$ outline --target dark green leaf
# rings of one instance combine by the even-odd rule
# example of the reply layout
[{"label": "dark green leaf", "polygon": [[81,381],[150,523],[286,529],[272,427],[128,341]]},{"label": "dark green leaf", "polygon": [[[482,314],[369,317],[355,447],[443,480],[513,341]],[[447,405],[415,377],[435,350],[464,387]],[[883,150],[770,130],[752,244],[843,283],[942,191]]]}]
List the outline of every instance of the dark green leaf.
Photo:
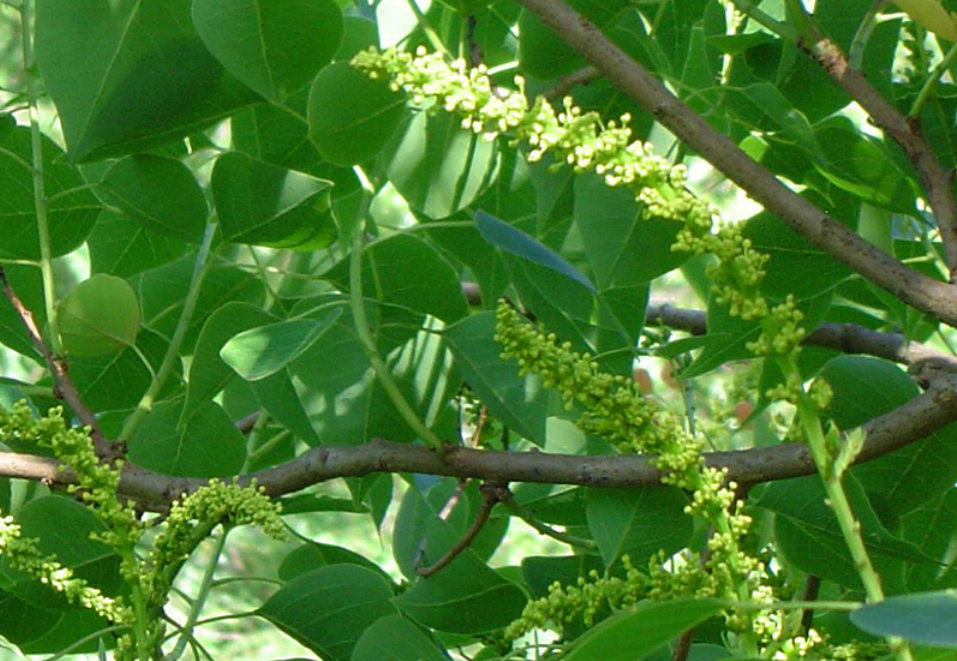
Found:
[{"label": "dark green leaf", "polygon": [[541,446],[545,445],[545,424],[547,409],[548,395],[535,376],[521,377],[516,363],[501,359],[502,347],[494,340],[496,323],[494,312],[483,312],[468,317],[447,328],[444,334],[455,357],[456,367],[462,374],[471,389],[478,395],[494,417],[501,420],[509,429]]},{"label": "dark green leaf", "polygon": [[[34,194],[31,139],[30,129],[16,126],[6,118],[0,116],[0,180],[4,181],[0,189],[0,225],[3,229],[3,239],[0,243],[0,257],[37,260],[41,258]],[[64,153],[54,142],[43,136],[40,143],[43,159],[44,189],[49,202],[47,210],[51,256],[56,257],[71,252],[80,246],[92,229],[102,206],[88,188],[79,172],[65,161]]]},{"label": "dark green leaf", "polygon": [[419,628],[406,619],[396,615],[389,615],[378,620],[364,632],[353,650],[351,661],[447,661],[448,658],[432,639]]},{"label": "dark green leaf", "polygon": [[106,211],[101,213],[87,241],[90,249],[91,273],[107,273],[121,277],[127,277],[168,263],[183,256],[189,246],[186,242],[154,231],[117,213]]},{"label": "dark green leaf", "polygon": [[397,614],[391,601],[393,596],[391,588],[381,576],[366,568],[351,564],[337,564],[306,573],[289,582],[262,605],[257,612],[285,632],[329,661],[349,661],[354,647],[364,631],[381,617]]},{"label": "dark green leaf", "polygon": [[211,179],[212,190],[221,229],[226,240],[239,243],[308,250],[326,247],[335,239],[337,230],[330,209],[329,189],[331,182],[255,160],[237,151],[219,156],[214,167]]},{"label": "dark green leaf", "polygon": [[957,649],[957,595],[951,592],[929,592],[890,598],[881,603],[868,605],[851,613],[851,621],[860,628],[875,635],[899,637],[918,644]]},{"label": "dark green leaf", "polygon": [[183,415],[188,418],[202,403],[212,400],[225,386],[229,380],[236,373],[220,358],[220,351],[229,339],[248,329],[264,326],[278,320],[258,306],[240,302],[233,302],[226,304],[214,312],[205,323],[199,335],[190,369],[186,400]]},{"label": "dark green leaf", "polygon": [[693,520],[683,512],[688,500],[680,489],[657,487],[630,489],[588,489],[586,498],[589,529],[602,555],[606,566],[611,566],[627,554],[636,566],[643,566],[651,555],[663,550],[668,557],[687,545],[693,533]]},{"label": "dark green leaf", "polygon": [[520,230],[480,210],[476,213],[475,220],[476,226],[484,239],[490,244],[506,252],[558,273],[576,282],[591,292],[596,292],[595,286],[576,268],[559,254]]},{"label": "dark green leaf", "polygon": [[37,6],[36,51],[44,86],[55,103],[71,158],[75,161],[90,161],[139,151],[192,133],[260,98],[228,74],[204,46],[193,28],[188,0],[46,0]]},{"label": "dark green leaf", "polygon": [[[408,590],[395,599],[395,603],[404,614],[429,627],[445,632],[467,634],[483,633],[504,627],[521,614],[526,600],[521,590],[514,584],[502,578],[485,564],[471,549],[466,549],[440,571],[427,578],[420,579]],[[432,516],[426,523],[426,541],[424,559],[426,563],[436,562],[459,538],[446,522]]]},{"label": "dark green leaf", "polygon": [[310,318],[285,321],[243,331],[228,341],[220,352],[221,358],[247,381],[256,381],[272,375],[284,368],[315,344],[339,317],[342,313],[341,309],[333,309],[319,318]]},{"label": "dark green leaf", "polygon": [[135,155],[116,162],[106,173],[100,185],[100,189],[109,202],[122,210],[124,214],[147,229],[184,241],[197,242],[201,240],[207,217],[207,206],[202,190],[190,170],[181,161],[152,155]]},{"label": "dark green leaf", "polygon": [[328,566],[340,564],[352,564],[361,566],[376,572],[391,583],[391,579],[384,570],[364,556],[343,547],[315,542],[308,542],[290,552],[283,560],[278,570],[278,577],[284,581],[290,581],[303,574]]},{"label": "dark green leaf", "polygon": [[198,407],[184,424],[180,425],[183,403],[165,402],[154,405],[151,411],[137,428],[129,442],[129,459],[138,465],[167,475],[203,478],[231,476],[239,473],[246,457],[245,440],[221,406],[208,400],[204,405]]},{"label": "dark green leaf", "polygon": [[345,62],[336,62],[324,68],[313,82],[308,104],[309,135],[323,156],[334,164],[348,166],[370,159],[382,149],[400,123],[405,112],[405,98],[390,90],[386,81],[372,79]]},{"label": "dark green leaf", "polygon": [[418,111],[408,122],[404,131],[396,135],[384,154],[390,181],[413,209],[432,219],[446,218],[471,203],[491,182],[499,165],[497,143],[485,140],[475,132],[461,128],[459,119],[451,113],[433,114]]},{"label": "dark green leaf", "polygon": [[307,84],[319,70],[330,61],[340,46],[343,32],[342,12],[333,0],[315,0],[305,3],[294,0],[195,0],[192,5],[192,20],[203,42],[229,72],[261,95],[276,103],[281,103],[289,93]]},{"label": "dark green leaf", "polygon": [[[853,473],[860,481],[876,505],[899,515],[912,510],[950,489],[957,479],[957,426],[951,425],[888,455],[854,468]],[[897,365],[880,359],[864,356],[838,356],[825,365],[820,376],[828,382],[834,394],[827,413],[841,429],[851,429],[899,407],[919,393],[917,386]]]},{"label": "dark green leaf", "polygon": [[684,632],[720,612],[723,607],[715,600],[696,600],[682,599],[664,602],[645,601],[632,609],[625,610],[609,618],[586,633],[574,644],[570,653],[566,657],[568,661],[636,661],[644,658]]}]

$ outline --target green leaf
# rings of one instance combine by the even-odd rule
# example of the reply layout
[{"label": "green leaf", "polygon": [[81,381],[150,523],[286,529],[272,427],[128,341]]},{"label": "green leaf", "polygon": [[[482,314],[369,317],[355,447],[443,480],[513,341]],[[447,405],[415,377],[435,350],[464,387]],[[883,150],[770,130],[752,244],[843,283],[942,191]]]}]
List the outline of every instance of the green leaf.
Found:
[{"label": "green leaf", "polygon": [[80,357],[88,357],[119,352],[135,343],[140,324],[140,311],[136,295],[128,283],[121,278],[105,274],[97,274],[79,284],[59,302],[58,311],[61,339],[68,354]]},{"label": "green leaf", "polygon": [[108,201],[123,211],[128,217],[150,230],[185,241],[197,242],[201,240],[207,217],[207,206],[203,192],[191,171],[179,160],[144,154],[128,157],[116,162],[106,173],[100,185],[100,189]]},{"label": "green leaf", "polygon": [[461,119],[450,113],[435,114],[419,112],[414,114],[401,133],[397,134],[383,155],[390,181],[413,209],[432,219],[442,219],[469,205],[488,187],[498,168],[498,143],[485,140],[473,131],[461,128]]},{"label": "green leaf", "polygon": [[[0,225],[3,229],[3,239],[0,243],[0,257],[36,260],[41,258],[33,185],[31,134],[27,127],[16,127],[11,117],[0,116],[0,180],[4,181],[0,189]],[[86,186],[81,174],[65,160],[63,151],[46,136],[41,136],[40,146],[43,156],[44,188],[48,201],[47,215],[51,256],[57,257],[71,252],[80,246],[92,230],[102,205]]]},{"label": "green leaf", "polygon": [[329,312],[318,319],[312,318],[285,321],[243,331],[228,341],[220,352],[222,360],[248,381],[256,381],[272,375],[285,367],[314,345],[339,317],[343,313],[340,307]]},{"label": "green leaf", "polygon": [[289,553],[283,560],[278,570],[278,575],[281,580],[288,582],[304,574],[324,567],[341,564],[354,564],[374,571],[391,583],[391,578],[383,569],[364,556],[343,547],[316,542],[307,542]]},{"label": "green leaf", "polygon": [[[876,505],[898,515],[908,512],[949,490],[957,479],[957,425],[951,425],[890,454],[851,469]],[[840,356],[828,362],[819,376],[827,381],[834,393],[831,403],[826,412],[840,429],[851,429],[897,408],[919,394],[919,390],[909,376],[894,363],[869,356]]]},{"label": "green leaf", "polygon": [[[567,43],[533,13],[526,9],[522,12],[518,24],[518,30],[521,36],[519,43],[519,60],[522,70],[529,75],[548,80],[559,77],[585,65],[585,61]],[[569,5],[587,18],[602,30],[606,29],[626,6],[619,0],[572,0]]]},{"label": "green leaf", "polygon": [[[793,231],[782,221],[768,212],[762,212],[746,221],[743,231],[744,236],[752,241],[754,248],[770,258],[765,266],[766,278],[760,283],[761,292],[772,298],[783,298],[791,293],[799,300],[812,298],[831,289],[851,275],[849,268],[815,246],[801,235]],[[801,278],[793,277],[795,273],[801,273]]]},{"label": "green leaf", "polygon": [[286,168],[318,176],[322,166],[322,158],[308,135],[309,128],[305,118],[308,94],[307,88],[290,97],[285,107],[269,104],[258,104],[237,113],[230,120],[232,148],[253,158],[282,168]]},{"label": "green leaf", "polygon": [[636,661],[644,658],[686,631],[720,612],[723,607],[715,600],[700,600],[680,599],[675,601],[657,602],[645,601],[634,608],[622,611],[591,629],[573,644],[571,651],[565,658],[569,661]]},{"label": "green leaf", "polygon": [[627,287],[645,283],[678,267],[690,257],[689,253],[677,252],[671,250],[681,226],[678,222],[656,218],[644,218],[642,210],[629,190],[609,188],[599,176],[589,174],[575,177],[574,217],[576,225],[581,231],[582,243],[598,288],[604,290],[616,287]]},{"label": "green leaf", "polygon": [[315,0],[305,3],[294,0],[194,0],[192,7],[193,23],[203,42],[230,73],[261,95],[279,104],[292,92],[308,83],[322,67],[329,63],[341,43],[343,31],[342,13],[334,0]]},{"label": "green leaf", "polygon": [[81,162],[132,153],[185,136],[231,114],[236,109],[261,99],[229,74],[206,49],[192,26],[189,0],[45,0],[37,5],[36,36],[37,59],[46,89],[56,106],[71,159]]},{"label": "green leaf", "polygon": [[889,598],[883,602],[866,606],[851,613],[850,617],[852,622],[863,630],[876,635],[900,637],[917,644],[949,648],[957,648],[957,594],[949,592],[929,592]]},{"label": "green leaf", "polygon": [[[481,505],[481,494],[473,482],[459,492],[455,481],[447,479],[436,482],[433,477],[414,484],[403,496],[396,518],[393,536],[393,556],[402,573],[411,579],[418,577],[417,568],[437,560],[449,536],[459,539],[474,523]],[[479,561],[487,561],[495,551],[505,535],[509,521],[508,517],[490,517],[468,548]],[[441,521],[444,525],[430,528],[431,522]],[[443,517],[438,515],[448,508]]]},{"label": "green leaf", "polygon": [[585,578],[592,570],[601,572],[604,568],[600,559],[594,555],[579,554],[564,556],[527,556],[522,559],[521,566],[523,578],[534,598],[540,598],[546,596],[551,585],[557,582],[563,585],[575,585],[579,578]]},{"label": "green leaf", "polygon": [[551,249],[520,230],[480,210],[475,214],[475,224],[484,239],[490,244],[506,252],[555,272],[579,284],[590,292],[596,292],[595,286],[576,268],[563,257]]},{"label": "green leaf", "polygon": [[[130,281],[136,290],[141,306],[144,325],[165,337],[172,337],[182,314],[183,305],[195,268],[195,252],[176,261],[133,277]],[[202,282],[198,300],[180,353],[190,354],[204,324],[212,313],[229,302],[245,302],[261,306],[264,298],[264,282],[245,270],[229,263],[221,265],[215,264],[208,268]]]},{"label": "green leaf", "polygon": [[901,518],[902,537],[918,546],[921,551],[939,562],[916,565],[908,568],[907,584],[911,591],[919,591],[957,587],[957,569],[951,560],[951,541],[957,533],[957,490],[950,489],[940,497],[925,504],[916,510],[908,513]]},{"label": "green leaf", "polygon": [[657,486],[648,488],[628,489],[592,488],[587,490],[586,500],[589,529],[601,553],[607,568],[627,554],[636,566],[642,566],[652,554],[663,550],[668,557],[690,543],[693,530],[693,519],[683,513],[688,499],[679,488]]},{"label": "green leaf", "polygon": [[129,459],[137,465],[166,475],[202,478],[222,477],[237,475],[242,468],[246,455],[245,440],[221,406],[208,400],[192,414],[184,425],[179,425],[184,404],[180,402],[163,402],[156,404],[135,431],[129,442]]},{"label": "green leaf", "polygon": [[[851,587],[860,588],[860,577],[833,512],[826,504],[826,494],[819,478],[813,476],[782,481],[768,484],[754,504],[777,513],[775,532],[781,550],[795,566],[808,573]],[[887,591],[898,592],[903,588],[901,582],[900,561],[919,563],[934,562],[916,546],[892,535],[880,520],[862,488],[852,474],[847,474],[843,485],[856,520],[860,523],[862,536],[877,569],[884,579]]]},{"label": "green leaf", "polygon": [[[415,434],[394,410],[394,405],[381,389],[369,364],[367,355],[356,337],[351,312],[347,310],[317,342],[289,365],[288,371],[296,385],[297,396],[312,423],[318,439],[335,439],[335,443],[358,444],[376,437],[399,441],[416,439]],[[432,425],[450,397],[458,390],[459,381],[451,371],[451,357],[433,322],[426,328],[421,327],[427,321],[420,315],[398,308],[388,311],[394,326],[379,329],[378,350],[408,402],[427,425]],[[342,297],[334,296],[307,301],[292,310],[294,315],[303,316],[310,309],[321,315],[330,301],[342,301]],[[367,317],[375,327],[379,312],[371,303],[367,305]]]},{"label": "green leaf", "polygon": [[895,164],[883,144],[856,130],[847,118],[835,118],[817,126],[815,134],[824,154],[824,161],[816,164],[821,175],[841,189],[853,194],[874,205],[899,213],[917,215],[915,199],[917,185]]},{"label": "green leaf", "polygon": [[199,334],[189,372],[189,379],[183,415],[188,418],[196,408],[209,401],[221,392],[231,378],[235,378],[235,372],[220,358],[220,351],[229,339],[248,329],[260,327],[274,322],[278,319],[260,307],[242,302],[231,302],[222,306],[209,317]]},{"label": "green leaf", "polygon": [[[362,259],[362,282],[364,295],[391,306],[398,306],[435,317],[450,324],[468,315],[468,306],[462,293],[458,274],[449,262],[431,245],[420,237],[410,234],[393,234],[373,242],[364,248]],[[346,292],[350,289],[349,263],[348,257],[324,276]],[[383,310],[383,324],[390,320],[391,312],[387,308]],[[428,273],[428,278],[422,278],[422,273]]]},{"label": "green leaf", "polygon": [[122,215],[109,211],[104,211],[99,217],[87,241],[90,253],[91,273],[107,273],[121,277],[128,277],[173,261],[183,256],[189,246],[187,242],[153,231],[138,223],[132,222]]},{"label": "green leaf", "polygon": [[[136,406],[151,384],[153,374],[158,369],[169,347],[169,342],[152,331],[146,330],[139,332],[137,346],[153,368],[153,373],[132,346],[118,353],[92,357],[71,357],[70,362],[70,375],[84,402],[93,410],[99,412],[126,409]],[[178,387],[181,381],[181,366],[176,364],[166,387],[161,394],[165,396],[169,391]]]},{"label": "green leaf", "polygon": [[345,62],[336,62],[324,68],[313,82],[308,103],[309,135],[325,159],[337,165],[348,166],[363,162],[373,157],[386,145],[405,113],[405,98],[390,89],[386,81],[372,79]]},{"label": "green leaf", "polygon": [[328,246],[335,238],[337,230],[331,213],[328,189],[332,186],[331,182],[259,161],[237,152],[225,153],[217,159],[211,178],[212,191],[223,236],[227,241],[280,248],[311,250]]},{"label": "green leaf", "polygon": [[380,619],[367,629],[357,643],[351,657],[351,661],[448,661],[448,656],[422,630],[401,616],[389,615]]},{"label": "green leaf", "polygon": [[390,586],[380,575],[366,568],[351,564],[337,564],[306,573],[289,582],[267,600],[257,612],[294,638],[314,651],[328,661],[349,661],[354,647],[366,629],[382,617],[397,614],[391,600],[393,596]]},{"label": "green leaf", "polygon": [[490,311],[472,315],[446,328],[444,334],[454,355],[456,368],[461,372],[470,389],[476,393],[494,417],[502,421],[509,429],[540,446],[545,445],[545,424],[548,408],[548,394],[535,376],[521,377],[517,364],[501,359],[502,347],[494,340],[496,323],[495,313]]},{"label": "green leaf", "polygon": [[[464,634],[477,634],[492,631],[504,627],[520,615],[527,599],[514,583],[504,579],[480,560],[473,550],[466,549],[450,563],[428,578],[420,579],[410,588],[395,599],[395,603],[404,614],[427,626],[444,632]],[[426,543],[423,556],[427,564],[438,561],[456,542],[459,538],[447,523],[433,516],[426,523]]]}]

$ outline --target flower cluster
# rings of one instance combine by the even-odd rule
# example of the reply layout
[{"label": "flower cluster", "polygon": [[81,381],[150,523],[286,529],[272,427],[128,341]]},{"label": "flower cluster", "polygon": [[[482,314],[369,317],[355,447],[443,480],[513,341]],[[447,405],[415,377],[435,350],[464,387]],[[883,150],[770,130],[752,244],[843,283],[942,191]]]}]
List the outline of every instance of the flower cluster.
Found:
[{"label": "flower cluster", "polygon": [[550,627],[559,632],[580,616],[585,626],[590,627],[601,610],[607,606],[616,609],[633,605],[647,596],[651,585],[649,578],[633,566],[629,557],[625,555],[621,557],[625,577],[603,576],[593,569],[587,577],[580,577],[574,586],[563,586],[557,581],[549,586],[547,595],[539,599],[529,601],[520,618],[511,623],[503,636],[508,641],[514,640],[532,630]]},{"label": "flower cluster", "polygon": [[284,529],[280,514],[280,505],[270,500],[265,494],[263,489],[254,484],[247,487],[211,480],[209,484],[173,503],[163,529],[155,538],[150,559],[150,570],[144,579],[149,603],[155,607],[163,604],[179,569],[200,542],[204,540],[217,525],[231,526],[250,525],[259,527],[267,534],[278,539],[284,538]]},{"label": "flower cluster", "polygon": [[438,53],[429,53],[421,46],[414,55],[394,49],[383,51],[371,48],[356,55],[351,64],[371,77],[388,79],[392,90],[408,92],[413,103],[459,115],[462,127],[491,139],[508,132],[516,143],[529,145],[528,160],[534,163],[547,154],[572,166],[576,172],[592,171],[602,177],[608,186],[628,188],[641,206],[643,216],[667,219],[683,223],[672,249],[700,254],[714,254],[719,260],[708,268],[717,302],[728,306],[731,314],[746,320],[762,320],[760,337],[748,347],[759,355],[786,354],[793,350],[803,336],[800,313],[791,299],[772,310],[759,290],[768,257],[756,250],[739,225],[718,225],[715,209],[686,188],[686,169],[652,153],[651,145],[632,138],[629,114],[605,123],[597,112],[584,112],[565,96],[558,111],[543,96],[527,101],[522,77],[515,77],[515,89],[496,88],[483,65],[470,69],[462,58],[449,63]]},{"label": "flower cluster", "polygon": [[[700,443],[684,430],[678,417],[642,397],[634,380],[602,372],[594,360],[572,350],[569,343],[559,343],[554,334],[545,334],[524,320],[506,302],[498,305],[496,341],[503,347],[502,357],[516,361],[522,374],[533,373],[540,377],[544,386],[557,390],[568,409],[579,408],[578,426],[585,432],[601,436],[621,450],[652,454],[654,465],[663,472],[662,482],[675,485],[692,493],[692,498],[686,509],[687,514],[703,516],[715,530],[708,542],[708,560],[704,563],[690,562],[677,572],[666,572],[663,557],[652,563],[651,598],[662,597],[676,593],[727,597],[749,600],[763,577],[763,565],[740,548],[739,541],[747,532],[752,519],[741,512],[744,503],[734,501],[736,484],[727,482],[727,471],[704,465]],[[554,622],[557,605],[570,603],[568,598],[549,601],[547,611]],[[532,607],[533,613],[541,612],[541,604]],[[606,586],[600,582],[600,594]]]},{"label": "flower cluster", "polygon": [[76,577],[71,569],[58,562],[55,557],[43,554],[34,539],[20,537],[20,527],[14,522],[12,517],[0,517],[0,554],[7,558],[10,568],[22,572],[61,593],[69,602],[92,610],[101,616],[115,623],[131,623],[133,619],[132,611],[124,604],[122,599],[109,597],[83,579]]}]

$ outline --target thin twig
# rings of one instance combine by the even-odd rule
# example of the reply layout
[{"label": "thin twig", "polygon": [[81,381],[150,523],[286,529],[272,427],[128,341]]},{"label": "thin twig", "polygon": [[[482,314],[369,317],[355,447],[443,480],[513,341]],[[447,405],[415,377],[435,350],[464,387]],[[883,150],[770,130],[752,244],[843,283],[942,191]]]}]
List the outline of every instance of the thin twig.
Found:
[{"label": "thin twig", "polygon": [[480,489],[482,497],[480,508],[472,525],[455,545],[441,558],[431,566],[417,569],[417,574],[424,578],[432,576],[448,565],[469,547],[488,521],[495,504],[500,503],[502,490],[508,488],[486,482]]},{"label": "thin twig", "polygon": [[593,540],[577,537],[564,532],[559,531],[547,525],[539,520],[529,512],[515,499],[509,490],[501,501],[517,516],[539,533],[554,539],[567,545],[590,549],[594,549],[598,547]]},{"label": "thin twig", "polygon": [[81,423],[89,427],[96,453],[101,459],[112,460],[119,458],[124,454],[123,445],[109,440],[103,433],[95,416],[83,401],[69,374],[68,364],[65,358],[55,356],[43,339],[32,313],[19,298],[2,267],[0,267],[0,280],[4,293],[23,323],[34,347],[41,354],[55,381],[54,395],[68,404]]},{"label": "thin twig", "polygon": [[[809,602],[813,602],[817,601],[822,581],[820,577],[811,575],[807,577],[805,584],[805,589],[802,597],[802,601]],[[803,611],[801,620],[801,624],[805,637],[813,626],[814,612],[814,608],[808,608]]]},{"label": "thin twig", "polygon": [[545,98],[550,99],[562,99],[574,88],[581,85],[587,85],[602,75],[597,68],[593,66],[586,66],[559,79],[554,88],[544,94]]}]

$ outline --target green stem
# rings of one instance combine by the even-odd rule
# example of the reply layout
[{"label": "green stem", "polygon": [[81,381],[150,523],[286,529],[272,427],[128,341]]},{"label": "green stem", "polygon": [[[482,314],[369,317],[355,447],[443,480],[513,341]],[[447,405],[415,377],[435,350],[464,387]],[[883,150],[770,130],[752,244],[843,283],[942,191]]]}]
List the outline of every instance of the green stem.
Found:
[{"label": "green stem", "polygon": [[877,17],[887,4],[889,0],[874,0],[874,2],[861,22],[854,36],[848,51],[848,60],[852,69],[860,69],[862,65],[865,50],[873,31],[877,24]]},{"label": "green stem", "polygon": [[[834,467],[834,461],[829,453],[818,406],[801,387],[797,406],[800,423],[806,436],[810,451],[824,485],[829,504],[835,516],[863,586],[869,604],[884,601],[884,595],[879,576],[873,565],[863,539],[860,524],[855,517],[842,483],[842,476]],[[793,379],[800,383],[800,373],[792,357],[788,356],[778,359],[786,383]],[[913,661],[907,641],[889,637],[887,641],[899,661]]]},{"label": "green stem", "polygon": [[128,625],[122,624],[120,625],[112,625],[96,631],[83,637],[51,656],[44,658],[43,661],[57,661],[71,654],[76,650],[97,639],[107,634],[122,631],[130,628]]},{"label": "green stem", "polygon": [[761,25],[771,32],[781,37],[787,41],[793,43],[797,42],[799,35],[798,31],[788,23],[775,19],[765,12],[757,7],[755,3],[750,0],[732,0],[733,4],[748,17]]},{"label": "green stem", "polygon": [[56,306],[57,300],[52,262],[51,241],[47,214],[48,204],[44,188],[44,176],[42,150],[42,139],[38,117],[38,98],[36,86],[36,64],[32,36],[31,9],[31,0],[23,0],[20,9],[24,70],[27,92],[31,138],[32,164],[31,170],[33,179],[35,214],[36,214],[45,309],[49,331],[49,344],[54,355],[62,355],[63,350],[60,338]]},{"label": "green stem", "polygon": [[135,581],[131,586],[131,597],[134,607],[135,622],[134,625],[134,635],[137,654],[139,661],[151,661],[151,657],[149,641],[149,629],[148,625],[149,619],[147,612],[145,597],[139,584]]},{"label": "green stem", "polygon": [[129,440],[133,432],[150,410],[157,396],[171,373],[179,354],[180,348],[187,332],[196,305],[208,264],[208,257],[217,225],[211,223],[207,226],[203,241],[197,253],[193,274],[182,312],[169,347],[156,375],[134,411],[126,421],[119,435],[120,439]]},{"label": "green stem", "polygon": [[[360,343],[380,384],[402,418],[417,435],[431,448],[437,450],[443,447],[443,441],[430,430],[420,418],[405,398],[392,376],[391,372],[380,356],[366,316],[365,303],[362,291],[362,266],[361,262],[364,245],[364,233],[365,218],[368,212],[372,197],[370,192],[366,189],[356,225],[353,229],[350,259],[350,306],[357,335]],[[368,181],[364,176],[359,178]]]},{"label": "green stem", "polygon": [[179,638],[173,650],[165,657],[164,661],[177,661],[183,654],[195,628],[212,587],[215,571],[230,529],[224,526],[222,534],[216,541],[203,575],[197,596],[193,600],[186,622],[183,627]]},{"label": "green stem", "polygon": [[433,50],[449,55],[441,39],[432,27],[427,17],[418,6],[415,0],[407,0],[407,3],[415,17],[420,28],[428,40]]},{"label": "green stem", "polygon": [[951,65],[957,57],[957,43],[948,50],[948,51],[940,63],[934,69],[925,81],[908,114],[911,117],[918,117],[923,107],[926,103],[934,89],[937,82],[943,75]]}]

